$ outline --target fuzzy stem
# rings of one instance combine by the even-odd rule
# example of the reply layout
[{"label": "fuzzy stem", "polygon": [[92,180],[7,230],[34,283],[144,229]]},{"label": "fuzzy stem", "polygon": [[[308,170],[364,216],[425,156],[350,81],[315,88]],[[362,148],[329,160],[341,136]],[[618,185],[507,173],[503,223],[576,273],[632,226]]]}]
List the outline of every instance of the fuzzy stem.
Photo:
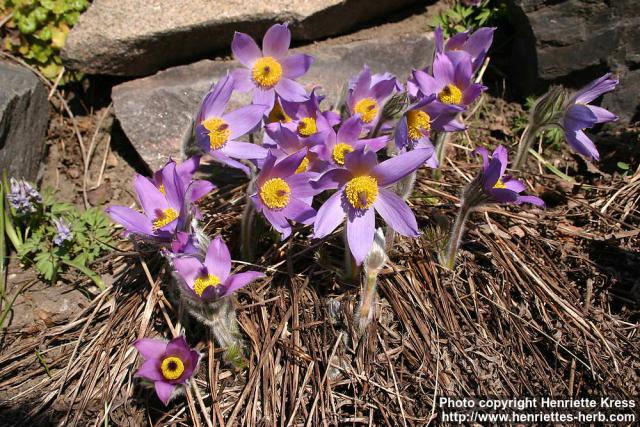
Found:
[{"label": "fuzzy stem", "polygon": [[345,223],[343,235],[344,245],[344,256],[345,276],[348,281],[356,285],[359,281],[360,273],[360,266],[357,265],[355,260],[351,253],[348,241],[347,232],[347,227]]},{"label": "fuzzy stem", "polygon": [[454,268],[456,256],[469,214],[473,211],[473,207],[463,201],[459,212],[454,223],[449,240],[445,259],[446,265],[450,270]]},{"label": "fuzzy stem", "polygon": [[522,134],[518,145],[518,149],[515,161],[512,166],[513,170],[520,170],[526,161],[529,150],[535,139],[537,129],[533,128],[530,123],[528,124]]},{"label": "fuzzy stem", "polygon": [[358,331],[361,337],[365,334],[367,328],[374,316],[374,303],[376,299],[377,291],[377,285],[378,269],[375,269],[367,273],[366,278],[366,283],[363,283],[360,295],[360,300],[356,311]]},{"label": "fuzzy stem", "polygon": [[225,360],[239,370],[246,368],[246,361],[244,353],[244,342],[239,332],[237,317],[232,298],[226,297],[208,306],[207,313],[209,320],[208,325],[218,344],[225,349]]},{"label": "fuzzy stem", "polygon": [[[450,132],[439,132],[436,138],[435,148],[436,152],[435,154],[439,165],[442,165],[446,156],[446,150],[450,136]],[[441,177],[441,172],[440,168],[433,170],[433,179],[439,181]]]},{"label": "fuzzy stem", "polygon": [[252,179],[249,184],[247,190],[247,194],[245,200],[245,205],[242,216],[241,223],[241,257],[247,262],[253,262],[255,255],[255,245],[256,241],[254,234],[254,229],[256,218],[256,212],[254,204],[249,195],[254,192],[255,183],[255,179]]}]

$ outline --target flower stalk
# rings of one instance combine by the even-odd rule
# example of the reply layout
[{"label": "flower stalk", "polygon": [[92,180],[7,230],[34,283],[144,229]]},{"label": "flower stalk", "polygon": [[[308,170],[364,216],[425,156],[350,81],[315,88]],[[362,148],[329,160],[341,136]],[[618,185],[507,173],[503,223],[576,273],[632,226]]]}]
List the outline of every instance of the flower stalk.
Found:
[{"label": "flower stalk", "polygon": [[371,249],[364,261],[364,267],[365,273],[363,282],[361,285],[360,298],[355,315],[359,336],[364,336],[369,325],[375,316],[375,303],[377,299],[377,282],[379,273],[386,263],[387,259],[385,236],[383,232],[382,228],[378,228],[374,237],[374,241]]}]

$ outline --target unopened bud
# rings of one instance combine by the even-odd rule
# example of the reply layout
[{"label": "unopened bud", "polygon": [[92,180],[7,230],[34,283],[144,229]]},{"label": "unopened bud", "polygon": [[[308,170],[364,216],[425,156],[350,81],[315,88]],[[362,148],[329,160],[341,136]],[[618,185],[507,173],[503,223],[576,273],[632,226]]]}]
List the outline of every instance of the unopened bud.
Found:
[{"label": "unopened bud", "polygon": [[372,246],[364,261],[365,272],[368,276],[372,273],[377,274],[384,266],[387,260],[387,256],[385,248],[386,241],[384,232],[382,228],[377,228]]},{"label": "unopened bud", "polygon": [[384,105],[382,111],[382,120],[384,121],[393,119],[397,115],[398,115],[405,111],[409,103],[409,98],[407,92],[399,92],[390,97]]},{"label": "unopened bud", "polygon": [[529,123],[533,129],[539,129],[554,124],[558,124],[558,122],[563,110],[563,106],[567,97],[567,91],[561,86],[552,86],[547,92],[536,100],[531,108]]}]

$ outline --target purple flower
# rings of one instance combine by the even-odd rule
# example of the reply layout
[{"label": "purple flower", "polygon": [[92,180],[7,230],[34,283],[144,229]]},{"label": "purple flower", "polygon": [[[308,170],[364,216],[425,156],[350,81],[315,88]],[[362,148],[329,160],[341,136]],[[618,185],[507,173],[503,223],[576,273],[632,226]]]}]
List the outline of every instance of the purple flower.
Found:
[{"label": "purple flower", "polygon": [[[484,147],[479,147],[474,150],[472,154],[480,154],[483,159],[483,164],[482,169],[479,174],[469,187],[464,197],[468,201],[475,205],[479,205],[485,203],[511,203],[516,204],[529,203],[539,206],[544,206],[544,202],[538,197],[519,194],[527,187],[520,181],[504,174],[508,163],[508,154],[506,149],[500,144],[494,151],[490,160],[487,151]],[[480,190],[483,194],[479,195]],[[475,189],[480,186],[479,190]]]},{"label": "purple flower", "polygon": [[372,246],[375,230],[375,211],[398,233],[405,236],[414,237],[419,234],[415,217],[403,199],[387,188],[415,170],[433,154],[433,149],[417,149],[397,156],[378,164],[375,152],[367,151],[362,147],[345,156],[345,169],[334,169],[325,173],[314,185],[316,189],[324,189],[335,188],[339,189],[320,207],[314,222],[314,238],[321,238],[329,234],[347,218],[346,230],[349,247],[357,264],[361,264]]},{"label": "purple flower", "polygon": [[[465,108],[455,105],[443,104],[438,102],[434,102],[436,96],[433,94],[424,98],[409,108],[397,123],[395,134],[395,142],[398,149],[430,146],[429,135],[432,130],[440,132],[450,132],[464,130],[465,126],[455,118]],[[432,159],[437,161],[434,156]]]},{"label": "purple flower", "polygon": [[437,53],[433,63],[433,77],[423,70],[413,70],[413,84],[408,86],[411,95],[415,97],[426,97],[432,94],[436,95],[438,102],[445,104],[457,105],[465,107],[472,103],[480,94],[486,88],[480,84],[472,83],[473,70],[471,60],[467,57],[462,57],[455,65],[447,54]]},{"label": "purple flower", "polygon": [[53,239],[53,244],[57,246],[62,246],[65,242],[73,240],[73,233],[71,232],[69,224],[62,218],[54,218],[53,221],[56,228],[56,234]]},{"label": "purple flower", "polygon": [[214,160],[235,168],[241,169],[248,174],[250,168],[234,159],[242,159],[246,160],[263,159],[266,155],[266,150],[261,146],[245,142],[235,141],[240,137],[248,133],[260,123],[265,112],[269,107],[262,105],[251,105],[239,108],[228,113],[224,113],[234,88],[234,79],[228,75],[219,81],[215,85],[205,97],[198,113],[196,125],[196,138],[202,149],[210,154]]},{"label": "purple flower", "polygon": [[320,104],[324,97],[316,95],[314,89],[309,96],[309,100],[298,103],[294,103],[283,101],[282,106],[287,115],[291,118],[291,122],[284,124],[284,126],[296,131],[298,135],[312,145],[322,142],[327,134],[333,127],[340,123],[340,119],[339,115],[331,111],[321,111]]},{"label": "purple flower", "polygon": [[175,388],[186,383],[191,377],[196,369],[200,358],[200,354],[188,346],[184,336],[179,336],[168,342],[147,338],[137,339],[133,345],[145,359],[135,375],[154,382],[156,394],[166,407],[169,403]]},{"label": "purple flower", "polygon": [[179,257],[174,260],[174,265],[177,272],[183,279],[188,289],[195,297],[205,301],[211,301],[226,297],[251,282],[265,275],[254,270],[236,274],[230,274],[231,268],[231,260],[229,250],[221,237],[217,236],[209,245],[203,263],[199,258],[190,256]]},{"label": "purple flower", "polygon": [[185,232],[177,232],[174,239],[171,243],[171,254],[176,255],[183,254],[194,255],[199,253],[199,250],[196,245],[196,237],[192,234]]},{"label": "purple flower", "polygon": [[276,94],[284,100],[294,102],[301,102],[307,99],[306,92],[302,86],[294,80],[306,73],[314,60],[312,56],[301,54],[288,55],[288,51],[291,39],[291,34],[287,23],[274,25],[263,35],[262,52],[253,39],[247,34],[236,32],[231,45],[234,58],[247,68],[235,69],[233,75],[236,82],[236,89],[242,92],[253,90],[253,103],[267,106],[269,110],[273,107]]},{"label": "purple flower", "polygon": [[[319,160],[318,153],[309,149],[313,147],[320,147],[323,145],[314,145],[312,141],[308,138],[300,138],[296,132],[288,127],[279,123],[271,123],[265,129],[265,135],[268,135],[273,146],[269,152],[276,157],[276,162],[281,160],[290,155],[297,153],[302,150],[307,153],[294,173],[312,172],[311,171],[317,172],[326,169],[326,164]],[[263,162],[261,166],[261,168],[265,167]]]},{"label": "purple flower", "polygon": [[112,206],[104,210],[112,220],[125,228],[125,235],[134,235],[161,242],[170,242],[175,232],[183,227],[186,219],[185,200],[185,194],[182,183],[176,171],[175,162],[170,162],[162,169],[162,179],[163,191],[155,185],[152,180],[137,174],[134,179],[134,187],[138,201],[143,210],[142,213],[125,206]]},{"label": "purple flower", "polygon": [[12,177],[10,180],[10,188],[7,197],[9,204],[15,209],[17,213],[22,215],[24,214],[36,212],[37,206],[42,203],[42,198],[38,191],[29,183],[22,179],[18,180]]},{"label": "purple flower", "polygon": [[619,81],[615,79],[611,79],[611,72],[590,83],[580,90],[576,92],[568,102],[565,108],[563,123],[563,129],[567,140],[570,146],[582,155],[599,161],[599,152],[589,137],[584,133],[584,129],[593,127],[596,124],[614,121],[618,119],[616,115],[601,107],[590,105],[588,103],[605,93],[614,90]]},{"label": "purple flower", "polygon": [[370,151],[376,152],[385,147],[388,141],[388,137],[384,136],[370,139],[359,139],[363,129],[363,124],[360,116],[356,115],[349,118],[342,124],[337,133],[332,128],[325,138],[325,143],[317,147],[321,159],[335,167],[344,167],[346,155],[362,147],[366,147]]},{"label": "purple flower", "polygon": [[316,213],[311,206],[313,196],[318,193],[310,186],[310,178],[314,176],[307,173],[296,173],[306,156],[306,150],[301,150],[285,158],[276,163],[276,157],[272,154],[268,155],[263,168],[257,178],[256,183],[256,193],[250,196],[257,210],[262,213],[275,229],[281,233],[283,240],[291,234],[291,226],[288,219],[305,224],[312,223]]},{"label": "purple flower", "polygon": [[482,27],[472,33],[467,31],[456,34],[450,38],[445,43],[442,29],[438,26],[435,31],[435,35],[436,53],[444,53],[450,58],[454,66],[463,60],[468,59],[472,62],[474,72],[480,68],[493,41],[493,35],[496,29],[493,27]]},{"label": "purple flower", "polygon": [[352,115],[359,115],[366,127],[374,127],[381,114],[384,101],[399,87],[396,78],[389,74],[379,75],[372,75],[368,66],[364,65],[363,69],[349,89],[347,96],[347,105]]}]

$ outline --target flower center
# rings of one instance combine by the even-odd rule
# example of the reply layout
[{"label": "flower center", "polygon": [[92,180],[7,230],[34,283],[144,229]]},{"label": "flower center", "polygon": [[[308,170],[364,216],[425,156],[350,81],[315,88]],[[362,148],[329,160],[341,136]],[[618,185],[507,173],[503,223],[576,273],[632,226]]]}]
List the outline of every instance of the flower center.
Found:
[{"label": "flower center", "polygon": [[179,358],[174,356],[170,356],[163,359],[161,365],[161,372],[163,376],[166,380],[175,380],[179,378],[184,372],[184,365],[183,361]]},{"label": "flower center", "polygon": [[175,209],[171,208],[165,208],[167,209],[157,210],[156,212],[157,216],[155,221],[153,221],[153,230],[157,230],[167,225],[172,222],[178,218],[178,213]]},{"label": "flower center", "polygon": [[214,288],[220,284],[220,280],[217,276],[212,274],[208,274],[207,276],[201,276],[194,280],[194,291],[197,295],[201,297],[205,290],[210,287],[214,287]]},{"label": "flower center", "polygon": [[304,117],[299,120],[298,128],[297,129],[300,136],[305,137],[311,136],[317,132],[316,120],[312,117]]},{"label": "flower center", "polygon": [[377,115],[378,111],[378,104],[376,100],[372,98],[364,98],[357,102],[354,108],[355,112],[360,115],[361,119],[364,123],[369,123],[374,120]]},{"label": "flower center", "polygon": [[202,124],[209,132],[209,139],[211,150],[217,150],[223,147],[226,143],[231,134],[231,130],[226,122],[220,118],[215,117],[204,120]]},{"label": "flower center", "polygon": [[412,110],[407,113],[407,121],[408,133],[409,139],[414,140],[418,140],[423,137],[425,132],[429,131],[431,127],[430,124],[430,116],[426,112],[419,110]]},{"label": "flower center", "polygon": [[332,153],[332,157],[336,164],[343,166],[345,162],[345,156],[349,153],[354,151],[353,147],[347,144],[343,143],[338,143],[333,149]]},{"label": "flower center", "polygon": [[287,206],[290,200],[291,190],[286,181],[281,178],[272,178],[265,182],[260,189],[259,195],[263,203],[270,209],[281,209]]},{"label": "flower center", "polygon": [[264,89],[271,89],[279,82],[282,76],[282,66],[277,60],[272,57],[266,56],[258,59],[254,64],[252,70],[252,78],[255,84]]},{"label": "flower center", "polygon": [[354,208],[364,210],[370,208],[376,200],[378,195],[378,186],[376,178],[367,175],[363,175],[352,179],[346,184],[345,191],[346,198]]},{"label": "flower center", "polygon": [[285,113],[280,103],[276,101],[273,108],[269,114],[268,119],[269,123],[278,122],[283,123],[287,123],[291,122],[291,118]]},{"label": "flower center", "polygon": [[452,84],[448,84],[439,92],[437,96],[439,101],[446,104],[460,104],[462,100],[462,91],[456,86]]},{"label": "flower center", "polygon": [[298,167],[295,172],[297,174],[302,173],[307,171],[310,161],[308,155],[308,153],[303,159]]},{"label": "flower center", "polygon": [[500,179],[498,179],[498,180],[493,187],[495,189],[502,189],[506,188],[506,186],[502,180]]}]

